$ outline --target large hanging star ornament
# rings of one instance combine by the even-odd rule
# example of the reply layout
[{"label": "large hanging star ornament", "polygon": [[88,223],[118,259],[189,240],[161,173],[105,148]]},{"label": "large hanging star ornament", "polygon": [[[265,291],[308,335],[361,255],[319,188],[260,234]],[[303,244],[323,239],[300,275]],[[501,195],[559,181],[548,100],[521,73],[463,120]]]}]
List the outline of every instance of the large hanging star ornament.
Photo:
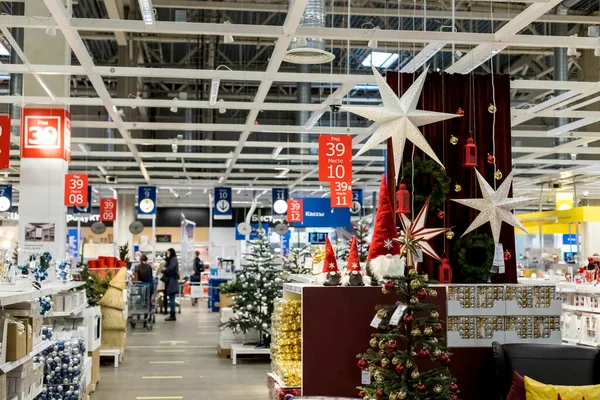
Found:
[{"label": "large hanging star ornament", "polygon": [[425,226],[429,205],[429,200],[428,198],[423,207],[413,222],[404,214],[400,214],[403,229],[399,237],[394,240],[400,243],[400,250],[401,254],[406,253],[407,261],[407,265],[412,266],[414,257],[417,255],[417,249],[421,248],[425,253],[440,261],[440,258],[428,242],[431,239],[448,230],[448,228],[426,228]]},{"label": "large hanging star ornament", "polygon": [[452,114],[418,110],[416,109],[427,73],[427,68],[399,99],[390,87],[374,67],[373,71],[384,105],[376,106],[342,106],[341,110],[353,113],[369,119],[379,124],[375,131],[354,157],[356,157],[371,149],[383,141],[391,137],[393,145],[396,177],[399,173],[406,140],[410,141],[439,164],[443,166],[433,150],[418,128],[421,126],[457,117],[457,114]]},{"label": "large hanging star ornament", "polygon": [[533,198],[508,198],[508,195],[512,181],[513,175],[512,171],[496,191],[492,188],[477,170],[475,170],[483,198],[481,199],[451,199],[454,201],[480,211],[479,215],[475,219],[463,234],[463,236],[489,221],[491,227],[492,233],[495,243],[499,243],[499,239],[502,221],[527,233],[525,228],[512,212],[512,210],[537,200]]}]

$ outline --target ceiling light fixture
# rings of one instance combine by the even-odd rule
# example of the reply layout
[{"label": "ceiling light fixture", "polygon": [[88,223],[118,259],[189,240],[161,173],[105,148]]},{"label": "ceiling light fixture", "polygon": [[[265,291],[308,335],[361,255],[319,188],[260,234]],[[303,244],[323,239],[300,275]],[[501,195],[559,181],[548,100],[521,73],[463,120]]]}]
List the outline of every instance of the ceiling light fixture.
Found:
[{"label": "ceiling light fixture", "polygon": [[273,159],[276,159],[282,151],[283,149],[283,147],[278,147],[274,148],[271,155]]},{"label": "ceiling light fixture", "polygon": [[[223,40],[225,44],[230,44],[234,42],[234,39],[232,35],[227,33],[223,35]],[[231,24],[230,21],[224,21],[223,24],[225,25],[229,25]]]},{"label": "ceiling light fixture", "polygon": [[379,52],[374,51],[365,57],[366,58],[362,61],[362,65],[366,67],[372,67],[387,69],[397,60],[399,56],[397,53]]},{"label": "ceiling light fixture", "polygon": [[243,189],[237,189],[236,194],[241,194],[242,190]]},{"label": "ceiling light fixture", "polygon": [[589,191],[585,190],[584,192],[583,190],[583,196],[585,197],[589,196]]},{"label": "ceiling light fixture", "polygon": [[47,27],[45,31],[45,34],[52,37],[56,36],[57,32],[55,27]]},{"label": "ceiling light fixture", "polygon": [[[567,56],[576,56],[577,54],[577,49],[573,47],[568,47],[567,50]],[[574,34],[574,35],[569,36],[573,38],[575,37],[578,37],[578,34]]]},{"label": "ceiling light fixture", "polygon": [[[177,113],[178,111],[178,107],[176,105],[172,105],[174,106],[170,107],[170,111],[173,113]],[[176,103],[179,100],[178,97],[174,97],[172,101]]]},{"label": "ceiling light fixture", "polygon": [[299,47],[307,47],[308,43],[306,38],[304,37],[302,37],[297,39],[297,43]]},{"label": "ceiling light fixture", "polygon": [[143,20],[146,25],[153,25],[155,21],[154,18],[154,8],[152,4],[152,0],[138,0],[140,10],[142,17]]},{"label": "ceiling light fixture", "polygon": [[223,108],[224,101],[223,99],[219,99],[218,101],[220,105],[219,109],[219,113],[222,114],[226,113],[227,110],[224,106]]}]

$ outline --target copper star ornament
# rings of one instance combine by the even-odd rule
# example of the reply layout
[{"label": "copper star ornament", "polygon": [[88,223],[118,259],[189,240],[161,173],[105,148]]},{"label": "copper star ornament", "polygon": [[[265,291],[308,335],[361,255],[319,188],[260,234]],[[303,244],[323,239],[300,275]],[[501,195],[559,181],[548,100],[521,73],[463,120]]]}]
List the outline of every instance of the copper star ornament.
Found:
[{"label": "copper star ornament", "polygon": [[475,170],[477,178],[482,194],[483,198],[479,199],[453,199],[451,200],[480,211],[478,215],[463,234],[463,236],[486,223],[489,222],[491,227],[492,233],[495,243],[499,243],[499,239],[502,223],[502,221],[527,233],[526,229],[513,213],[512,210],[518,208],[536,200],[533,198],[508,198],[508,194],[512,183],[513,175],[512,171],[496,191],[492,188],[479,172]]},{"label": "copper star ornament", "polygon": [[399,237],[394,240],[400,243],[400,248],[401,254],[405,252],[407,259],[407,265],[411,267],[414,263],[413,260],[417,253],[417,249],[421,248],[425,253],[440,261],[440,258],[428,242],[431,239],[439,235],[448,230],[448,228],[426,228],[425,226],[429,205],[429,200],[428,198],[423,207],[413,222],[404,214],[400,214],[402,226],[403,228]]},{"label": "copper star ornament", "polygon": [[400,170],[406,139],[410,141],[439,164],[444,166],[417,127],[457,117],[457,114],[442,113],[429,111],[417,110],[416,107],[419,100],[427,73],[427,67],[404,94],[399,99],[392,89],[378,72],[376,68],[372,68],[382,98],[383,104],[379,106],[342,106],[341,110],[362,116],[379,124],[371,136],[354,157],[357,157],[369,150],[388,138],[392,138],[394,153],[395,172],[397,177]]}]

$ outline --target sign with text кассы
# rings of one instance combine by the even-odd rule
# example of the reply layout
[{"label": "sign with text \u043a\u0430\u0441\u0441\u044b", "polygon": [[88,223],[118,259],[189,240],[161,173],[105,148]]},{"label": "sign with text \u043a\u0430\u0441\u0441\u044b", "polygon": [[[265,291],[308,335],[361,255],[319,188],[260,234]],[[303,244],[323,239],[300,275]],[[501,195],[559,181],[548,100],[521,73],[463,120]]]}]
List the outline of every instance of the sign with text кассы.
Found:
[{"label": "sign with text \u043a\u0430\u0441\u0441\u044b", "polygon": [[64,206],[86,206],[88,203],[88,174],[65,174],[64,201]]},{"label": "sign with text \u043a\u0430\u0441\u0441\u044b", "polygon": [[11,121],[10,116],[6,115],[0,115],[0,169],[4,169],[9,168],[10,164],[10,151]]},{"label": "sign with text \u043a\u0430\u0441\u0441\u044b", "polygon": [[232,192],[231,188],[219,187],[214,188],[214,199],[213,218],[216,220],[227,220],[232,219]]},{"label": "sign with text \u043a\u0430\u0441\u0441\u044b", "polygon": [[21,115],[21,158],[57,158],[70,161],[71,148],[70,147],[71,137],[70,114],[66,109],[23,108]]},{"label": "sign with text \u043a\u0430\u0441\u0441\u044b", "polygon": [[293,200],[291,199],[287,201],[288,208],[287,209],[287,221],[290,223],[297,222],[301,223],[303,220],[303,199],[297,199]]},{"label": "sign with text \u043a\u0430\u0441\u0441\u044b", "polygon": [[157,206],[157,192],[155,186],[138,186],[138,208],[137,212],[140,219],[151,219],[156,216]]},{"label": "sign with text \u043a\u0430\u0441\u0441\u044b", "polygon": [[117,213],[117,199],[111,198],[100,198],[100,221],[115,221]]},{"label": "sign with text \u043a\u0430\u0441\u0441\u044b", "polygon": [[293,223],[292,226],[297,227],[329,227],[333,228],[350,226],[350,208],[330,208],[329,203],[329,199],[325,198],[303,198],[303,221],[300,223]]}]

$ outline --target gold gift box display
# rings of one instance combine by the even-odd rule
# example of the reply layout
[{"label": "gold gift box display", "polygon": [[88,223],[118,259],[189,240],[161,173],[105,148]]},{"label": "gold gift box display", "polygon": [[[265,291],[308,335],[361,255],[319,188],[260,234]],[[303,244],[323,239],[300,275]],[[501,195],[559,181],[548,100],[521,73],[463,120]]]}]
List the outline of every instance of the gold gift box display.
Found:
[{"label": "gold gift box display", "polygon": [[301,386],[301,302],[298,300],[291,300],[277,299],[274,306],[274,311],[272,319],[272,331],[271,354],[273,372],[277,375],[286,386]]}]

